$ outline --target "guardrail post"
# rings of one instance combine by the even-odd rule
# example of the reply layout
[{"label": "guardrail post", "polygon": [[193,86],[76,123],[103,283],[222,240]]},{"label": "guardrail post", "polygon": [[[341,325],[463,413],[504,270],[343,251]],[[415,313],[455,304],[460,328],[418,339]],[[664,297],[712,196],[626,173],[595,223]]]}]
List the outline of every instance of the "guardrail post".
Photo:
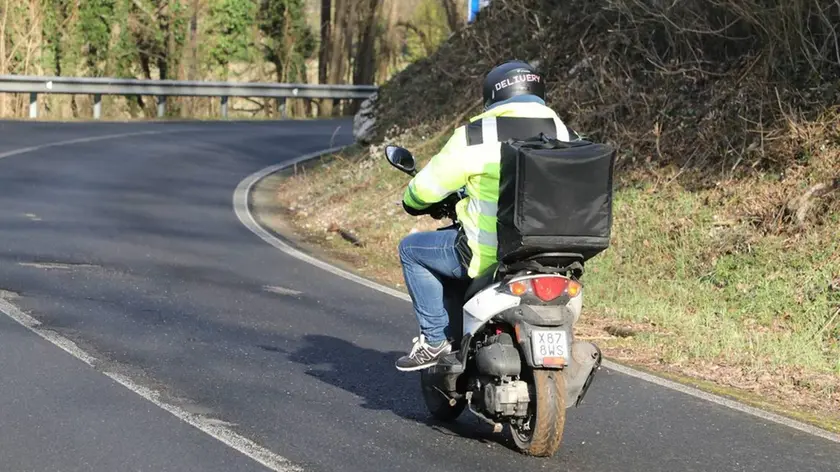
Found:
[{"label": "guardrail post", "polygon": [[288,115],[287,109],[288,103],[288,99],[286,98],[278,98],[279,104],[280,104],[281,114],[281,118],[283,119],[287,119]]},{"label": "guardrail post", "polygon": [[101,117],[101,94],[95,94],[94,97],[94,102],[93,115],[94,119],[99,120]]},{"label": "guardrail post", "polygon": [[37,97],[38,93],[32,92],[30,94],[29,115],[29,119],[33,119],[37,118],[38,114],[38,108]]},{"label": "guardrail post", "polygon": [[228,115],[228,96],[222,96],[221,99],[221,117],[225,119],[227,119]]},{"label": "guardrail post", "polygon": [[166,96],[161,95],[157,97],[157,117],[162,119],[165,115],[166,111]]}]

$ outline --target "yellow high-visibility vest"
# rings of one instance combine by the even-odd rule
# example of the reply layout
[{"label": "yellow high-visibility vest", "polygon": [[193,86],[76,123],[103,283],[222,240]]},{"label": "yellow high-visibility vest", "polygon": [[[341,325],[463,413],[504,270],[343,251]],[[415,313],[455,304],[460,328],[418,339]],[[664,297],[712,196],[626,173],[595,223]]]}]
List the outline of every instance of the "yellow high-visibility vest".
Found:
[{"label": "yellow high-visibility vest", "polygon": [[468,277],[477,278],[497,263],[496,215],[499,192],[499,182],[501,143],[511,138],[524,139],[537,136],[541,132],[550,137],[564,141],[570,141],[570,131],[554,111],[541,103],[529,102],[514,102],[500,105],[470,119],[470,123],[456,129],[444,147],[410,182],[404,196],[404,203],[411,208],[422,210],[442,200],[462,187],[466,187],[467,198],[460,201],[455,209],[467,237],[472,256],[468,270]]}]

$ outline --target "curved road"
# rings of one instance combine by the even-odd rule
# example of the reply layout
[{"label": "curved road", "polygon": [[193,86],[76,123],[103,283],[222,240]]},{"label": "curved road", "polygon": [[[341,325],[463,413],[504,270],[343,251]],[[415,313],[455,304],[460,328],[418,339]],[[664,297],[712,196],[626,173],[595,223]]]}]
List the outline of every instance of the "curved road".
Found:
[{"label": "curved road", "polygon": [[[65,345],[66,350],[95,358],[88,365],[4,316],[0,316],[0,458],[4,470],[26,471],[219,470],[271,470],[239,451],[262,457],[275,470],[367,471],[560,470],[579,471],[840,471],[840,444],[606,369],[601,372],[583,406],[569,410],[563,450],[552,460],[527,458],[513,451],[510,441],[464,414],[454,427],[429,422],[418,394],[417,375],[398,373],[393,367],[394,358],[407,347],[416,328],[407,303],[338,277],[289,256],[266,244],[241,224],[232,210],[231,194],[243,178],[267,166],[330,146],[337,125],[336,145],[349,142],[350,122],[335,122],[104,124],[0,123],[0,308],[27,324],[42,323],[34,329],[43,336],[72,340],[80,349]],[[226,445],[182,420],[239,434]],[[134,391],[154,391],[159,405],[173,405],[175,416],[113,380],[122,378]],[[37,147],[70,139],[70,144]],[[79,139],[122,134],[109,139]]]}]

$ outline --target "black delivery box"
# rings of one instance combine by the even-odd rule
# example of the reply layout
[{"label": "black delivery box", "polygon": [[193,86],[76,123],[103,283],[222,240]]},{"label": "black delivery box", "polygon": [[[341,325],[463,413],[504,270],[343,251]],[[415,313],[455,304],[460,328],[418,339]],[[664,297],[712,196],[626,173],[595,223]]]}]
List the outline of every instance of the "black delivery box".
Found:
[{"label": "black delivery box", "polygon": [[511,264],[542,253],[576,253],[588,260],[609,247],[612,219],[613,169],[616,153],[610,146],[584,140],[566,142],[542,136],[525,140],[511,140],[501,143],[500,186],[497,217],[498,259],[502,264]]}]

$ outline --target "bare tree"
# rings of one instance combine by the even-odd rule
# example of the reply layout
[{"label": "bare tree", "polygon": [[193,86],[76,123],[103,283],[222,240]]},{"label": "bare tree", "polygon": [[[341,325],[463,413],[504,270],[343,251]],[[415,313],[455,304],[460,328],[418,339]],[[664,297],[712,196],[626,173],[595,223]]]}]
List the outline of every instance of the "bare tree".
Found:
[{"label": "bare tree", "polygon": [[187,74],[188,80],[196,80],[198,77],[198,39],[199,5],[199,0],[192,0],[190,23],[189,24],[189,66]]},{"label": "bare tree", "polygon": [[464,4],[463,0],[442,0],[442,5],[445,11],[448,25],[450,32],[456,32],[464,25],[466,12],[462,10],[461,6]]},{"label": "bare tree", "polygon": [[[7,74],[11,73],[27,75],[35,75],[42,74],[41,62],[37,60],[43,43],[43,14],[40,0],[33,0],[13,2],[4,0],[0,12],[0,74]],[[7,114],[15,117],[25,106],[27,97],[19,95],[12,98],[10,106],[4,93],[0,100],[0,116]]]},{"label": "bare tree", "polygon": [[330,50],[332,22],[331,20],[332,8],[332,4],[331,0],[321,0],[321,7],[320,39],[319,52],[319,64],[318,77],[319,83],[323,84],[327,83],[328,77],[328,65],[330,61],[329,56]]},{"label": "bare tree", "polygon": [[409,22],[398,22],[397,25],[411,31],[416,34],[424,50],[424,54],[429,55],[434,51],[435,45],[434,41],[427,35],[425,31],[413,23]]},{"label": "bare tree", "polygon": [[376,28],[377,19],[381,3],[377,0],[369,0],[361,2],[364,10],[357,10],[359,13],[359,19],[357,23],[359,34],[359,40],[357,44],[354,64],[353,79],[353,83],[359,85],[365,85],[373,83],[375,71],[375,45],[377,33]]},{"label": "bare tree", "polygon": [[[346,53],[352,46],[351,12],[355,2],[351,0],[335,0],[335,4],[328,55],[329,59],[327,82],[331,84],[339,84],[344,82],[347,70],[347,63],[350,56]],[[341,102],[337,100],[323,100],[322,105],[323,115],[334,115],[334,108]]]},{"label": "bare tree", "polygon": [[[4,0],[1,13],[0,11],[0,74],[6,75],[9,71],[6,51],[7,33],[8,12],[9,6],[9,0]],[[0,94],[0,117],[6,116],[6,94]]]},{"label": "bare tree", "polygon": [[403,0],[387,0],[383,7],[384,25],[384,30],[379,42],[378,59],[376,66],[376,78],[377,82],[381,82],[387,79],[390,75],[391,68],[396,65],[397,58],[400,52],[403,38],[398,27],[399,16],[398,3]]}]

